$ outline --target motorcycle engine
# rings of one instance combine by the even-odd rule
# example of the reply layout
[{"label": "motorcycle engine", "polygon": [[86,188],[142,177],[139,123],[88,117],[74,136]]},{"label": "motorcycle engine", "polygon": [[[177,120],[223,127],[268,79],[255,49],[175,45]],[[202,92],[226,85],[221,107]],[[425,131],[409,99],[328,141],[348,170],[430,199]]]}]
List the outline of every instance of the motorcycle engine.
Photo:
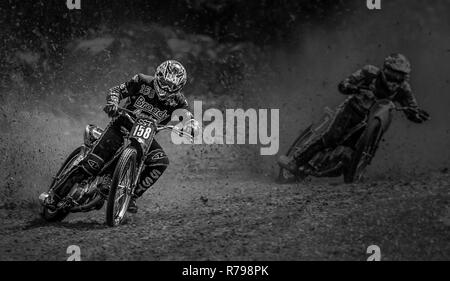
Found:
[{"label": "motorcycle engine", "polygon": [[[349,163],[352,157],[353,149],[345,146],[339,146],[334,149],[327,149],[317,154],[313,157],[309,163],[311,167],[313,167],[319,177],[324,171],[327,174],[333,174],[334,170],[340,170],[343,164]],[[326,176],[325,174],[322,176]]]}]

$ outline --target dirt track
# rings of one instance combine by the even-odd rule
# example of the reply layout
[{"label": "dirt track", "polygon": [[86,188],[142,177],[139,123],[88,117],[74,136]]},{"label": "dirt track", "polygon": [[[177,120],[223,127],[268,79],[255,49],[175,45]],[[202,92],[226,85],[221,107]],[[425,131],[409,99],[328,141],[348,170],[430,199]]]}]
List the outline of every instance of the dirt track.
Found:
[{"label": "dirt track", "polygon": [[382,260],[450,260],[450,174],[443,173],[424,176],[416,181],[381,181],[358,185],[344,185],[335,180],[309,182],[302,185],[276,185],[271,178],[245,174],[226,174],[188,179],[164,177],[161,182],[139,202],[140,210],[138,214],[129,217],[125,225],[115,228],[108,228],[104,223],[104,210],[87,214],[71,215],[63,223],[51,224],[44,223],[33,210],[0,210],[2,225],[0,229],[0,260],[67,260],[66,248],[70,245],[80,245],[82,260],[318,260],[328,259],[367,260],[366,248],[371,244],[378,245],[381,249]]}]

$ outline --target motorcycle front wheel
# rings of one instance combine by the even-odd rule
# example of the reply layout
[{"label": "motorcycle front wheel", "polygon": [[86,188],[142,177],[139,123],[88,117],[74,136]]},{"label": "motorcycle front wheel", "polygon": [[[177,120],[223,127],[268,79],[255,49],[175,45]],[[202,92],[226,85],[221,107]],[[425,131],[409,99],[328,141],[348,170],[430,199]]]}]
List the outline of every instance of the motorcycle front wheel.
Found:
[{"label": "motorcycle front wheel", "polygon": [[362,178],[376,151],[377,147],[381,134],[381,123],[379,119],[375,119],[370,122],[368,126],[357,145],[350,164],[348,169],[344,173],[344,182],[347,183],[360,182]]},{"label": "motorcycle front wheel", "polygon": [[119,160],[114,172],[108,198],[106,210],[106,222],[108,226],[117,226],[122,222],[126,213],[132,194],[132,184],[135,178],[136,166],[137,152],[135,148],[129,147],[124,150]]}]

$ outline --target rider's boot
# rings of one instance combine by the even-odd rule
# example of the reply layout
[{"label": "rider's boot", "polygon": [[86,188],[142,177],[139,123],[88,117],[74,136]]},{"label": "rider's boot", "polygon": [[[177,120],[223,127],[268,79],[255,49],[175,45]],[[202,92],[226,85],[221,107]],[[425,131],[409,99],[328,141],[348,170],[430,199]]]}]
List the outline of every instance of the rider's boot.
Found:
[{"label": "rider's boot", "polygon": [[133,195],[130,200],[127,211],[131,213],[137,213],[138,209],[138,207],[136,203],[137,196],[135,195]]},{"label": "rider's boot", "polygon": [[299,173],[298,172],[299,167],[304,165],[308,163],[317,153],[325,149],[325,145],[323,139],[321,138],[300,150],[295,151],[292,157],[284,156],[284,155],[279,158],[278,161],[279,166],[287,170],[294,175]]},{"label": "rider's boot", "polygon": [[299,165],[298,165],[296,160],[292,157],[284,155],[280,156],[277,162],[278,162],[279,166],[287,170],[294,175],[298,173],[298,171]]}]

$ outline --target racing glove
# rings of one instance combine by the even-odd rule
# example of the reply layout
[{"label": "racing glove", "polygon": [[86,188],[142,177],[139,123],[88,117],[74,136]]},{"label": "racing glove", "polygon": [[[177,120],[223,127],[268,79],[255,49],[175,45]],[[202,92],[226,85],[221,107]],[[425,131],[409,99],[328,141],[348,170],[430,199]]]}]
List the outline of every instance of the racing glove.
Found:
[{"label": "racing glove", "polygon": [[119,104],[119,97],[114,93],[110,93],[107,98],[107,103],[106,105],[103,109],[105,113],[107,113],[109,117],[113,117],[117,116],[118,112]]},{"label": "racing glove", "polygon": [[424,110],[422,109],[416,108],[418,109],[411,109],[406,111],[407,118],[411,121],[417,123],[422,123],[431,119],[430,114]]},{"label": "racing glove", "polygon": [[189,120],[185,126],[184,125],[183,131],[190,133],[190,135],[193,137],[191,138],[195,138],[195,136],[197,136],[200,130],[200,125],[198,121],[194,119],[190,119],[192,120]]}]

